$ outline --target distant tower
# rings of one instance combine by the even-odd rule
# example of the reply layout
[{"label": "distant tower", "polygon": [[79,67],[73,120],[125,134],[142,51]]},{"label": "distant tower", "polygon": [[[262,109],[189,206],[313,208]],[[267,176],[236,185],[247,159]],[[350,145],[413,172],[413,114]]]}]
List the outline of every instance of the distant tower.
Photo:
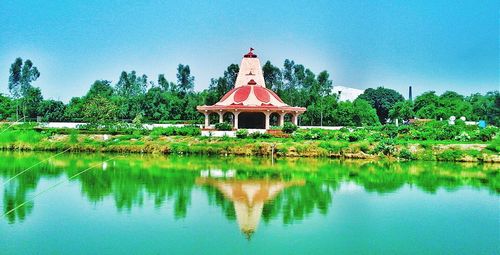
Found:
[{"label": "distant tower", "polygon": [[412,101],[412,86],[409,86],[409,101]]}]

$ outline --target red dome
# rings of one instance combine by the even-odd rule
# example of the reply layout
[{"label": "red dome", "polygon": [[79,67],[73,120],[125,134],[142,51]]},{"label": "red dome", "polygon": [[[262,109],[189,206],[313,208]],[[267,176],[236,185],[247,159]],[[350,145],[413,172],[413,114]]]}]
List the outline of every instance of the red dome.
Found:
[{"label": "red dome", "polygon": [[232,105],[236,104],[241,105],[248,105],[259,106],[263,105],[280,106],[287,106],[274,92],[262,86],[251,85],[239,86],[241,87],[234,88],[225,94],[217,104],[218,105]]}]

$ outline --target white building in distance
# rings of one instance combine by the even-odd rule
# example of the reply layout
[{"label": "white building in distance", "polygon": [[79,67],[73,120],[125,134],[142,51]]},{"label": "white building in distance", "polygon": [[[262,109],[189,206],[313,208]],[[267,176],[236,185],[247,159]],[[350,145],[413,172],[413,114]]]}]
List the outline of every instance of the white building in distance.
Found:
[{"label": "white building in distance", "polygon": [[352,88],[341,86],[334,86],[332,90],[333,93],[339,95],[338,99],[340,100],[338,101],[353,101],[360,95],[364,93],[364,90],[363,90]]}]

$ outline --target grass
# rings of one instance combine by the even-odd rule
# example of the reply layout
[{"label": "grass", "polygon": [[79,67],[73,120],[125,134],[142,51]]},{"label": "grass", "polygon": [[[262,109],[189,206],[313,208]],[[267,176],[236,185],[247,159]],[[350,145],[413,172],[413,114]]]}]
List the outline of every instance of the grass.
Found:
[{"label": "grass", "polygon": [[500,138],[489,142],[435,141],[430,140],[420,141],[393,139],[383,136],[379,139],[366,139],[367,132],[363,130],[354,135],[345,130],[332,132],[323,130],[315,130],[310,133],[300,129],[297,136],[285,137],[249,136],[242,138],[220,137],[199,137],[199,129],[192,126],[180,128],[155,128],[148,134],[141,132],[127,132],[127,134],[108,135],[106,140],[102,134],[91,134],[77,130],[65,130],[63,134],[57,132],[52,129],[36,129],[31,126],[23,126],[10,128],[0,127],[0,149],[7,150],[60,151],[68,149],[78,152],[100,152],[143,153],[193,155],[214,155],[269,156],[273,150],[273,145],[275,155],[279,157],[324,157],[347,158],[387,158],[392,160],[465,161],[499,162]]}]

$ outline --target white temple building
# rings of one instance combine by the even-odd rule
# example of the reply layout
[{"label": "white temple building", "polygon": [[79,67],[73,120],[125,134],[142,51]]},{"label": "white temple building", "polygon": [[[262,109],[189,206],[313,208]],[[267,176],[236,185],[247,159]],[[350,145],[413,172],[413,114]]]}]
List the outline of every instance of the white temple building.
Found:
[{"label": "white temple building", "polygon": [[360,95],[364,93],[364,90],[347,87],[341,86],[335,86],[332,88],[332,92],[335,94],[339,95],[339,98],[338,96],[339,101],[353,101]]}]

